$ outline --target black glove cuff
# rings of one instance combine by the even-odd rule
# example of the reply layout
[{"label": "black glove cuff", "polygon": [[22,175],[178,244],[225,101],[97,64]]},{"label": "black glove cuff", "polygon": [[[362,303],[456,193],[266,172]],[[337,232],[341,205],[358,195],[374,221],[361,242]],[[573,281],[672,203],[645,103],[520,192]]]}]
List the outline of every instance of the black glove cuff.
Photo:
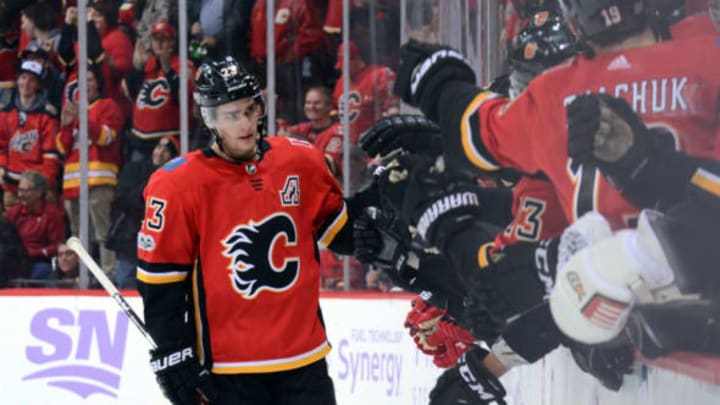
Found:
[{"label": "black glove cuff", "polygon": [[474,189],[462,188],[445,195],[424,207],[419,216],[416,227],[418,235],[432,246],[439,246],[443,244],[457,233],[462,231],[472,224],[481,213],[480,195]]},{"label": "black glove cuff", "polygon": [[655,208],[659,206],[669,206],[683,199],[686,193],[688,183],[698,166],[697,159],[676,151],[656,150],[645,158],[634,169],[625,175],[618,175],[614,176],[612,172],[608,173],[609,180],[622,191],[623,196],[629,201],[640,208]]}]

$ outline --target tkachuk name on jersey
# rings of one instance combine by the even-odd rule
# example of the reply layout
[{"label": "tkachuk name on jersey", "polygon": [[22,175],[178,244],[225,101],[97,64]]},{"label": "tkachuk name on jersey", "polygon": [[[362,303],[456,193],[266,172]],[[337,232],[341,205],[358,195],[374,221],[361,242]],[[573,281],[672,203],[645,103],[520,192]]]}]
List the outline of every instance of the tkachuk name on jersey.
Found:
[{"label": "tkachuk name on jersey", "polygon": [[[610,94],[619,98],[625,98],[630,104],[635,111],[641,114],[650,113],[661,113],[668,112],[687,111],[689,107],[688,103],[683,94],[689,80],[686,76],[684,77],[676,77],[652,79],[622,83],[616,85],[608,91],[607,87],[601,87],[597,89],[598,93]],[[564,98],[564,105],[567,106],[575,99],[576,95],[571,95]],[[589,89],[587,93],[593,92]]]},{"label": "tkachuk name on jersey", "polygon": [[429,208],[424,211],[419,220],[417,226],[417,230],[423,239],[425,239],[428,228],[437,218],[451,210],[466,206],[480,206],[479,198],[475,193],[467,191],[456,193],[446,196],[432,204]]}]

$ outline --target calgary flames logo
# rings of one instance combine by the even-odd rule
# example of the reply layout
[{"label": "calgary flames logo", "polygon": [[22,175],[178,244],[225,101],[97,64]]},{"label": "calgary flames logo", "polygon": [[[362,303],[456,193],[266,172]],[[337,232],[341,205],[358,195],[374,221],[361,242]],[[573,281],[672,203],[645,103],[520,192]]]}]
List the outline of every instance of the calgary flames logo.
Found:
[{"label": "calgary flames logo", "polygon": [[298,257],[285,257],[283,263],[278,267],[273,262],[273,252],[280,237],[284,236],[286,240],[286,246],[295,246],[297,242],[297,234],[295,225],[291,217],[284,213],[276,213],[257,223],[250,221],[250,224],[237,226],[222,243],[225,248],[223,255],[231,259],[230,271],[233,288],[247,299],[254,299],[263,290],[282,292],[292,287],[297,280],[301,263]]}]

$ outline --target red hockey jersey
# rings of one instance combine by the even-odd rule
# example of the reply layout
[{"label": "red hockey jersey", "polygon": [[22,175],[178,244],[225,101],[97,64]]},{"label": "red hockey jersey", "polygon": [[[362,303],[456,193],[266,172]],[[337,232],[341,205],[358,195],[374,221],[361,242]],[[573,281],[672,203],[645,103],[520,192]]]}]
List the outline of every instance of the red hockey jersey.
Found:
[{"label": "red hockey jersey", "polygon": [[521,241],[537,241],[559,236],[568,224],[552,185],[549,181],[523,176],[513,189],[512,215],[514,220],[506,226],[505,230],[497,235],[494,241],[496,247],[502,246]]},{"label": "red hockey jersey", "polygon": [[[115,102],[109,98],[101,98],[90,103],[88,107],[88,136],[89,140],[88,157],[88,181],[90,187],[105,185],[116,185],[120,162],[120,142],[119,138],[124,122],[124,116]],[[80,183],[80,170],[78,140],[78,123],[76,119],[71,125],[61,127],[56,137],[56,145],[58,150],[66,159],[63,183],[63,195],[67,198],[78,198]]]},{"label": "red hockey jersey", "polygon": [[[325,52],[329,46],[327,38],[323,30],[317,9],[312,0],[280,0],[275,2],[274,31],[275,53],[279,63],[285,63],[294,61],[317,52]],[[250,52],[254,60],[263,63],[267,57],[266,18],[266,0],[255,1],[252,11],[252,19],[250,33]]]},{"label": "red hockey jersey", "polygon": [[[32,111],[23,114],[22,119],[17,109],[0,112],[0,138],[5,140],[0,142],[0,167],[6,168],[6,176],[12,179],[15,183],[5,183],[4,189],[14,191],[22,173],[27,170],[35,170],[41,172],[50,184],[50,189],[54,190],[60,165],[55,140],[58,129],[58,121],[44,112]],[[24,120],[23,126],[18,122]]]},{"label": "red hockey jersey", "polygon": [[[152,292],[162,286],[166,289],[189,289],[195,309],[195,326],[200,356],[206,365],[212,362],[212,371],[220,374],[259,373],[295,369],[322,359],[330,350],[319,308],[320,271],[315,245],[328,246],[344,226],[350,226],[340,188],[327,169],[320,154],[308,143],[290,138],[273,137],[267,140],[269,147],[261,161],[237,164],[221,159],[208,149],[191,152],[173,160],[153,174],[145,190],[146,214],[138,241],[140,290],[149,292],[142,297],[148,302],[153,302]],[[149,328],[158,327],[145,315]],[[153,284],[155,290],[142,287]],[[170,312],[185,303],[179,302]]]},{"label": "red hockey jersey", "polygon": [[337,81],[334,91],[334,102],[342,114],[342,104],[347,100],[349,115],[351,140],[352,144],[357,144],[359,139],[375,122],[383,117],[383,113],[389,108],[399,106],[399,100],[392,93],[392,89],[396,76],[394,72],[385,66],[368,65],[355,77],[351,81],[348,95],[343,94],[344,76]]},{"label": "red hockey jersey", "polygon": [[579,94],[587,92],[604,92],[626,99],[649,126],[663,126],[677,148],[697,156],[711,156],[718,132],[718,106],[720,83],[717,68],[720,57],[720,42],[713,36],[698,36],[684,40],[674,40],[651,46],[599,54],[594,58],[577,57],[538,76],[518,98],[511,102],[486,92],[478,94],[465,108],[460,124],[461,135],[448,148],[465,157],[467,163],[488,170],[494,170],[501,166],[514,167],[526,173],[544,172],[552,182],[567,219],[573,221],[589,210],[597,210],[607,217],[614,229],[632,226],[639,211],[626,201],[595,169],[573,164],[567,154],[566,106]]},{"label": "red hockey jersey", "polygon": [[[153,56],[148,61],[145,67],[143,82],[134,104],[132,118],[132,134],[141,139],[158,139],[168,135],[178,135],[180,126],[180,106],[173,100],[170,85],[164,73],[158,66],[157,58]],[[171,63],[172,69],[179,75],[180,70],[179,57],[174,56]],[[191,78],[188,82],[189,94],[193,93],[194,83]],[[188,73],[193,71],[192,63],[188,61]]]}]

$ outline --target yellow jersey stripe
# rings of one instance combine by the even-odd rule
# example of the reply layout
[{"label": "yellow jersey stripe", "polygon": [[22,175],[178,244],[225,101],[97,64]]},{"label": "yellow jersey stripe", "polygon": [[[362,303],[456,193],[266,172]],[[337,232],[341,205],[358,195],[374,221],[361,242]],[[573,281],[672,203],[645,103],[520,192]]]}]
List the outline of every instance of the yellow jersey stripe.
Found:
[{"label": "yellow jersey stripe", "polygon": [[490,92],[482,92],[475,97],[463,114],[461,125],[461,139],[462,145],[465,155],[475,166],[488,171],[494,171],[499,169],[500,167],[482,154],[476,147],[472,139],[471,122],[471,118],[484,103],[492,99],[496,98],[496,95]]},{"label": "yellow jersey stripe", "polygon": [[319,241],[320,246],[325,248],[329,246],[332,242],[340,230],[344,227],[348,220],[347,207],[343,201],[343,207],[341,211],[338,215],[328,227],[320,238]]},{"label": "yellow jersey stripe", "polygon": [[164,272],[162,273],[150,272],[138,266],[137,269],[137,278],[138,280],[148,284],[164,284],[184,281],[187,277],[189,273],[181,271],[173,272]]},{"label": "yellow jersey stripe", "polygon": [[720,197],[720,177],[717,176],[701,168],[698,168],[691,178],[691,183],[699,188],[703,189],[705,191]]},{"label": "yellow jersey stripe", "polygon": [[287,358],[261,361],[237,362],[235,363],[215,362],[211,372],[218,374],[234,374],[257,373],[266,373],[290,370],[300,368],[318,361],[327,356],[331,349],[326,340],[318,347],[308,352],[295,356]]},{"label": "yellow jersey stripe", "polygon": [[478,266],[483,269],[489,266],[490,262],[490,251],[494,246],[494,242],[489,242],[480,246],[478,250]]}]

